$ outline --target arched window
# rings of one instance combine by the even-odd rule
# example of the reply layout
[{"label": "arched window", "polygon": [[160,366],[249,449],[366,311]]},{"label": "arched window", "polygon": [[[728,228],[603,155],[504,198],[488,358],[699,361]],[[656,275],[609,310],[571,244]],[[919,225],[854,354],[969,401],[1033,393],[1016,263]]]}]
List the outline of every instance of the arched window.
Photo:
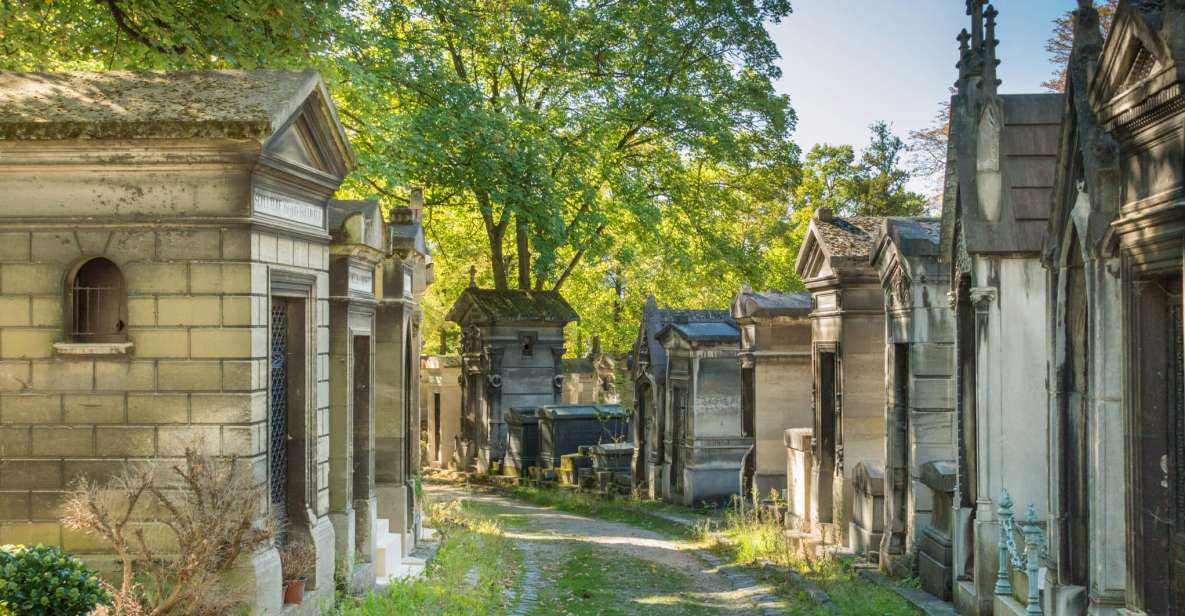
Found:
[{"label": "arched window", "polygon": [[76,270],[69,282],[68,313],[69,339],[75,343],[101,343],[122,342],[126,340],[127,316],[126,287],[122,273],[114,263],[104,258],[93,258],[81,264]]}]

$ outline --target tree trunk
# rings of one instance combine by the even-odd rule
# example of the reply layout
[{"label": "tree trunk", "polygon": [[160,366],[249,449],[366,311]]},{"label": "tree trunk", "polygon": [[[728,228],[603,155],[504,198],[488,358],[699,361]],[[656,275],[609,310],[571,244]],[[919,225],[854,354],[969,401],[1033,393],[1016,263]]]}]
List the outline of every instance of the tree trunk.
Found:
[{"label": "tree trunk", "polygon": [[524,290],[531,290],[531,261],[529,245],[528,224],[521,214],[515,214],[518,269],[518,288]]},{"label": "tree trunk", "polygon": [[475,195],[478,202],[485,226],[490,247],[490,260],[495,289],[500,290],[509,289],[506,262],[503,250],[503,241],[508,213],[505,209],[499,223],[494,223],[492,205],[488,193],[481,191],[475,191]]}]

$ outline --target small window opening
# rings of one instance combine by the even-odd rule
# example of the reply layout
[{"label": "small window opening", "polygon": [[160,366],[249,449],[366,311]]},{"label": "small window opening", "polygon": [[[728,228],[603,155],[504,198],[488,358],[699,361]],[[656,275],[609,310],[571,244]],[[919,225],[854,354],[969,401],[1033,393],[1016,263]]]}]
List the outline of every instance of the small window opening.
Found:
[{"label": "small window opening", "polygon": [[122,273],[114,263],[104,258],[95,258],[84,263],[76,272],[70,284],[70,341],[78,343],[122,342],[126,340],[127,330],[126,287]]},{"label": "small window opening", "polygon": [[519,333],[519,342],[522,357],[527,358],[533,357],[536,339],[536,335],[533,333]]}]

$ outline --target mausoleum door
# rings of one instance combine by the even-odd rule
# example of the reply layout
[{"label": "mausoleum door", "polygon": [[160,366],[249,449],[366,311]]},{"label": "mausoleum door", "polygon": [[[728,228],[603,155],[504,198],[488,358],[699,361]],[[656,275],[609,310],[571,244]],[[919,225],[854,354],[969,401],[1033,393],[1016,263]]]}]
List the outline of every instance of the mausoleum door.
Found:
[{"label": "mausoleum door", "polygon": [[1089,350],[1088,311],[1084,267],[1081,251],[1076,239],[1070,245],[1070,262],[1065,271],[1066,310],[1064,317],[1064,341],[1066,357],[1062,375],[1063,383],[1059,440],[1062,450],[1060,454],[1059,505],[1064,521],[1059,533],[1061,571],[1060,575],[1062,583],[1080,586],[1088,586],[1089,566],[1089,497],[1088,471],[1091,466],[1087,411],[1088,401]]},{"label": "mausoleum door", "polygon": [[1137,289],[1135,323],[1136,343],[1133,380],[1136,386],[1131,464],[1137,533],[1134,538],[1137,590],[1141,593],[1142,609],[1149,614],[1180,614],[1185,608],[1185,450],[1185,375],[1183,361],[1181,275],[1144,280]]},{"label": "mausoleum door", "polygon": [[887,528],[884,537],[884,547],[887,554],[904,554],[907,534],[908,513],[907,509],[910,461],[909,432],[909,345],[905,343],[891,344],[892,356],[892,381],[889,388],[888,417],[886,428],[888,466],[886,480],[892,482],[887,486],[885,503]]},{"label": "mausoleum door", "polygon": [[647,458],[649,449],[647,440],[650,436],[650,413],[648,407],[650,392],[649,384],[639,387],[635,399],[636,415],[634,419],[635,447],[633,476],[635,485],[639,485],[645,481]]},{"label": "mausoleum door", "polygon": [[682,494],[683,482],[683,476],[682,446],[685,434],[687,406],[687,391],[685,387],[677,386],[672,389],[672,412],[671,467],[671,484],[673,492]]},{"label": "mausoleum door", "polygon": [[355,549],[359,555],[369,556],[366,549],[369,544],[370,524],[370,499],[374,471],[373,438],[374,433],[371,400],[371,357],[369,336],[354,336],[352,341],[353,409],[353,452],[352,459],[353,493],[355,517]]},{"label": "mausoleum door", "polygon": [[[754,438],[756,430],[755,375],[755,366],[749,365],[741,368],[741,431],[743,437]],[[742,480],[742,495],[748,498],[752,492],[756,470],[756,440],[746,455],[744,461]]]},{"label": "mausoleum door", "polygon": [[[978,480],[976,379],[977,373],[977,359],[975,310],[970,297],[970,277],[965,275],[960,278],[956,292],[957,350],[958,361],[957,370],[958,406],[957,413],[958,473],[957,477],[958,493],[958,508],[967,513],[966,523],[956,526],[956,532],[962,533],[956,540],[963,546],[974,546],[973,523],[978,497],[977,484]],[[964,579],[973,579],[974,567],[974,554],[972,549],[964,549],[956,569]]]},{"label": "mausoleum door", "polygon": [[817,486],[818,501],[817,506],[819,522],[828,523],[833,520],[832,492],[833,478],[837,470],[836,457],[838,418],[836,405],[837,383],[837,361],[835,352],[819,352],[817,356],[818,366],[816,430],[816,457],[818,469]]},{"label": "mausoleum door", "polygon": [[287,491],[288,459],[287,455],[288,417],[288,332],[289,328],[286,301],[277,298],[272,304],[271,317],[270,373],[268,428],[269,434],[268,460],[269,466],[269,499],[272,515],[279,530],[280,543],[284,542],[284,531],[287,521]]}]

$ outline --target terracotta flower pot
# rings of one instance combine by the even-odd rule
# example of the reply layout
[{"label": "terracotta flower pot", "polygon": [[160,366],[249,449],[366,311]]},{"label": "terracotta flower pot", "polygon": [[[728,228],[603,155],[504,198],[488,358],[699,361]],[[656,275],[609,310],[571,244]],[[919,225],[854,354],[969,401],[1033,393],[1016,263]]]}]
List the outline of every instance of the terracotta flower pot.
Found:
[{"label": "terracotta flower pot", "polygon": [[306,578],[298,578],[298,579],[286,581],[284,585],[284,604],[298,604],[303,601]]}]

